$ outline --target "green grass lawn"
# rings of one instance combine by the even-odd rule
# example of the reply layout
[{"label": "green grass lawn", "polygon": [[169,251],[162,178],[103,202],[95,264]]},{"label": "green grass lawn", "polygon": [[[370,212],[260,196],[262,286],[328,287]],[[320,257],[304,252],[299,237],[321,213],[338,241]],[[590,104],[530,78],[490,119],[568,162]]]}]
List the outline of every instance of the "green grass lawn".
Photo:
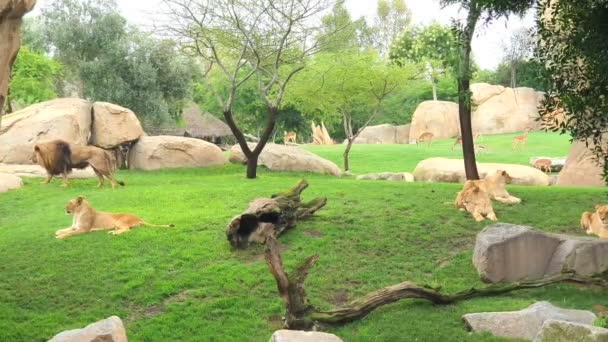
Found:
[{"label": "green grass lawn", "polygon": [[[426,144],[416,145],[353,145],[350,155],[351,171],[356,174],[361,174],[373,172],[412,172],[419,161],[433,157],[462,158],[462,149],[459,145],[452,152],[453,138],[434,141],[429,148]],[[522,133],[483,136],[479,144],[486,147],[485,151],[477,154],[478,162],[488,162],[511,163],[529,165],[530,157],[544,156],[549,157],[566,157],[570,145],[569,136],[548,132],[530,132],[525,151],[512,151],[512,138]],[[323,146],[307,145],[306,149],[332,161],[343,169],[343,153],[346,145]]]},{"label": "green grass lawn", "polygon": [[[406,280],[442,287],[449,292],[482,285],[470,260],[476,235],[484,226],[444,202],[451,202],[460,186],[456,184],[405,183],[343,179],[320,175],[260,171],[258,180],[245,180],[243,166],[229,165],[224,167],[150,172],[123,171],[119,175],[128,185],[119,189],[95,189],[96,180],[74,180],[69,188],[61,188],[58,179],[49,185],[40,185],[40,179],[26,179],[25,188],[0,195],[0,341],[45,341],[60,331],[80,327],[114,314],[125,320],[130,341],[267,341],[273,331],[279,328],[284,308],[273,279],[265,264],[262,247],[241,251],[231,250],[223,230],[231,218],[244,210],[250,200],[288,188],[304,176],[312,186],[303,194],[305,199],[323,195],[329,197],[326,208],[281,237],[287,269],[313,253],[322,255],[306,282],[309,299],[319,308],[330,308],[377,289]],[[470,312],[521,309],[541,299],[566,308],[590,309],[593,304],[608,304],[608,292],[569,284],[558,284],[539,289],[522,291],[498,297],[478,299],[447,306],[435,306],[422,300],[406,300],[381,308],[360,321],[327,329],[348,341],[503,341],[486,334],[467,333],[460,316]],[[577,226],[581,212],[606,199],[603,189],[511,187],[511,192],[525,201],[519,206],[494,205],[501,222],[530,225],[542,230],[581,235]],[[65,202],[82,193],[99,211],[132,212],[153,223],[175,223],[175,228],[138,228],[117,237],[99,231],[63,240],[55,240],[53,231],[71,225],[71,218],[64,213]],[[416,150],[416,146],[354,146],[353,163],[357,172],[411,170],[425,149],[408,159],[408,152]],[[524,163],[529,154],[565,155],[568,146],[561,137],[533,135],[529,141],[546,142],[526,154],[504,157],[508,161]],[[434,155],[450,155],[448,142],[439,142],[427,152]],[[335,147],[314,149],[325,155],[340,153]]]}]

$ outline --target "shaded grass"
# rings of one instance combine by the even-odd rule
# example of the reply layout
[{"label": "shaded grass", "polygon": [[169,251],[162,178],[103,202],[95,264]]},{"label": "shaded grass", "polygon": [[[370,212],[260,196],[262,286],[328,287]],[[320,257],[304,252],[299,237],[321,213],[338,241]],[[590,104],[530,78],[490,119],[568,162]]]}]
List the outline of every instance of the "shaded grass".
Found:
[{"label": "shaded grass", "polygon": [[[459,145],[452,151],[453,139],[434,140],[429,148],[426,144],[416,145],[354,145],[350,154],[351,171],[356,174],[376,172],[412,172],[419,161],[433,157],[440,157],[462,159],[462,149]],[[478,162],[486,162],[509,163],[529,165],[530,157],[565,157],[570,147],[570,137],[551,132],[530,132],[526,148],[523,152],[519,149],[515,152],[511,150],[513,137],[522,134],[518,133],[495,135],[484,135],[479,143],[487,148],[484,152],[478,153],[477,158]],[[334,162],[342,168],[345,145],[320,146],[306,145],[306,149]]]},{"label": "shaded grass", "polygon": [[[154,172],[122,172],[119,177],[127,182],[127,186],[116,190],[94,188],[96,180],[74,180],[69,188],[61,188],[58,180],[47,186],[39,184],[40,179],[27,179],[24,189],[0,194],[0,341],[44,341],[63,330],[80,327],[111,315],[117,315],[125,319],[130,341],[266,341],[274,330],[279,328],[283,305],[263,258],[263,247],[242,251],[231,251],[223,230],[229,220],[244,209],[250,200],[288,188],[304,176],[312,184],[303,197],[328,196],[328,206],[313,217],[282,237],[284,263],[288,269],[311,254],[320,253],[321,257],[307,280],[309,299],[320,308],[332,308],[336,303],[354,299],[376,289],[406,280],[442,287],[449,292],[482,285],[470,260],[476,234],[485,226],[445,203],[453,200],[459,184],[439,184],[360,181],[308,174],[260,172],[259,180],[245,180],[243,166],[230,165],[216,168],[169,170]],[[538,300],[549,300],[557,306],[589,310],[593,304],[608,304],[608,295],[605,291],[566,284],[557,284],[542,289],[528,290],[493,298],[483,298],[447,306],[435,306],[423,301],[407,300],[381,308],[359,322],[327,329],[350,341],[502,341],[487,334],[471,334],[465,330],[460,315],[470,312],[520,309]],[[529,225],[547,231],[581,235],[577,225],[580,213],[606,198],[602,189],[513,187],[511,192],[525,201],[519,206],[495,205],[500,221]],[[118,236],[97,232],[60,241],[53,238],[54,231],[71,225],[71,217],[65,216],[63,208],[68,199],[83,194],[99,211],[132,212],[153,223],[174,223],[177,228],[135,228],[132,232]],[[375,146],[381,155],[388,150],[384,146]],[[385,165],[368,165],[377,171]]]}]

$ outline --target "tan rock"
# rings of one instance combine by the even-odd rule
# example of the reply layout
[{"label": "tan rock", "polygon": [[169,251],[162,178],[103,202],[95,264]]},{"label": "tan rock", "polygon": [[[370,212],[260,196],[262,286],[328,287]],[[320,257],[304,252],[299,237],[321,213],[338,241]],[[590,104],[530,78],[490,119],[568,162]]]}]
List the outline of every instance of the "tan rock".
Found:
[{"label": "tan rock", "polygon": [[479,332],[489,332],[496,336],[508,338],[514,338],[532,341],[542,329],[544,323],[549,320],[554,319],[585,324],[592,324],[596,317],[592,312],[583,310],[564,309],[554,306],[548,302],[538,302],[525,309],[519,311],[501,312],[490,312],[466,314],[463,318],[468,327],[474,331]]},{"label": "tan rock", "polygon": [[131,148],[129,155],[129,167],[133,169],[153,170],[167,168],[204,167],[222,165],[228,163],[221,149],[215,145],[202,140],[191,138],[171,136],[144,136]]},{"label": "tan rock", "polygon": [[108,318],[91,324],[85,327],[86,328],[71,330],[62,332],[56,335],[50,340],[47,342],[127,342],[127,335],[122,320],[116,316],[112,316]]},{"label": "tan rock", "polygon": [[56,139],[61,139],[73,144],[87,145],[89,139],[91,123],[91,104],[85,100],[72,98],[63,98],[35,104],[17,112],[4,116],[2,120],[2,126],[5,127],[15,123],[8,131],[0,136],[0,162],[15,164],[32,164],[31,159],[34,145],[40,142],[50,141]]},{"label": "tan rock", "polygon": [[506,224],[495,224],[485,228],[477,235],[473,258],[473,263],[481,277],[484,281],[492,283],[542,279],[568,272],[583,276],[591,276],[608,271],[608,241],[587,237],[550,234],[539,231],[529,227]]},{"label": "tan rock", "polygon": [[33,9],[36,3],[36,0],[13,0],[7,1],[0,1],[0,114],[2,114],[2,109],[7,97],[9,81],[12,67],[18,53],[21,43],[21,32],[22,18],[25,14]]},{"label": "tan rock", "polygon": [[[262,151],[258,159],[258,165],[264,166],[270,170],[275,171],[286,171],[309,172],[326,174],[330,174],[336,176],[341,176],[342,173],[339,167],[334,163],[308,151],[303,150],[295,146],[289,146],[274,144],[267,144]],[[229,160],[234,163],[246,163],[246,158],[239,145],[234,145],[230,150],[230,156]],[[257,144],[250,143],[248,148],[254,149]]]},{"label": "tan rock", "polygon": [[145,134],[139,120],[131,110],[114,104],[103,102],[95,102],[93,105],[93,122],[91,139],[91,143],[96,146],[106,149],[112,149],[124,143],[135,141]]},{"label": "tan rock", "polygon": [[[39,165],[19,164],[0,164],[0,172],[13,174],[17,176],[24,177],[46,177],[47,175],[46,170]],[[68,174],[68,178],[91,178],[96,177],[95,173],[91,167],[88,167],[84,169],[73,169],[71,173]]]},{"label": "tan rock", "polygon": [[587,147],[585,142],[577,141],[573,143],[565,164],[557,179],[556,185],[561,186],[595,186],[600,187],[605,186],[605,181],[603,177],[603,167],[597,164],[594,158],[594,152],[590,149],[594,146]]},{"label": "tan rock", "polygon": [[400,173],[384,172],[382,173],[374,173],[363,175],[357,177],[358,180],[384,180],[397,181],[410,182],[414,182],[414,176],[411,174],[406,172]]},{"label": "tan rock", "polygon": [[283,330],[277,330],[271,337],[270,342],[342,342],[342,339],[335,335],[323,332],[309,331]]},{"label": "tan rock", "polygon": [[590,324],[584,324],[554,319],[550,319],[545,321],[540,331],[533,341],[536,342],[570,342],[574,341],[579,342],[608,342],[608,329],[594,326]]},{"label": "tan rock", "polygon": [[[464,161],[460,159],[434,158],[430,158],[419,162],[413,173],[415,181],[462,183],[466,180],[464,168]],[[497,170],[506,170],[513,179],[512,184],[521,185],[540,185],[545,186],[551,183],[550,177],[544,173],[530,166],[514,164],[478,163],[477,166],[480,177],[483,178],[488,174],[492,174]]]},{"label": "tan rock", "polygon": [[1,172],[0,170],[0,193],[7,192],[7,191],[16,189],[22,187],[23,185],[21,178],[13,174]]},{"label": "tan rock", "polygon": [[381,124],[383,125],[371,126],[366,127],[354,141],[355,144],[405,144],[409,143],[409,137],[410,125],[395,126],[387,124]]},{"label": "tan rock", "polygon": [[412,118],[411,126],[409,136],[410,141],[417,139],[422,133],[427,132],[433,133],[434,139],[449,138],[459,135],[458,104],[452,102],[442,101],[426,101],[419,104]]},{"label": "tan rock", "polygon": [[472,100],[477,106],[482,104],[491,98],[499,95],[505,91],[505,87],[500,85],[493,85],[486,83],[475,83],[470,85],[470,89],[472,93]]}]

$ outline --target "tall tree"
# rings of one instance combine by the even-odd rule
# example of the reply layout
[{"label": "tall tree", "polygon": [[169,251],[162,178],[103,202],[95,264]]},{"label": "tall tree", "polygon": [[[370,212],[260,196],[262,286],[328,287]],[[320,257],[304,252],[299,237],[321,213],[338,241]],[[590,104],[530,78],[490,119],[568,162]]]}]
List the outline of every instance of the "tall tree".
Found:
[{"label": "tall tree", "polygon": [[[539,8],[538,23],[540,42],[538,47],[540,62],[546,66],[550,81],[545,107],[541,114],[543,119],[550,122],[558,131],[571,134],[573,139],[585,141],[592,146],[600,162],[603,160],[605,176],[608,170],[606,161],[607,151],[605,138],[608,131],[608,77],[608,61],[606,57],[608,53],[608,21],[608,3],[601,0],[589,0],[574,2],[566,1],[544,0]],[[560,120],[553,115],[560,112],[566,113],[566,120]]]},{"label": "tall tree", "polygon": [[324,46],[324,50],[334,52],[343,50],[356,49],[359,45],[357,29],[358,23],[353,22],[350,13],[344,4],[344,0],[338,0],[329,13],[323,16],[321,22],[322,27],[317,38],[320,45]]},{"label": "tall tree", "polygon": [[377,13],[374,26],[375,34],[375,45],[382,56],[387,56],[393,43],[409,25],[411,21],[411,12],[404,0],[378,0]]},{"label": "tall tree", "polygon": [[464,23],[455,22],[455,28],[459,34],[460,48],[459,71],[458,69],[459,114],[465,171],[467,179],[479,179],[475,155],[472,133],[470,80],[472,76],[471,67],[471,44],[478,21],[481,19],[486,23],[498,18],[512,14],[524,14],[535,2],[535,0],[441,0],[442,5],[460,4],[462,8],[468,11],[466,19]]},{"label": "tall tree", "polygon": [[508,40],[502,42],[503,50],[506,51],[502,61],[510,66],[510,88],[517,88],[517,71],[519,67],[532,57],[534,43],[532,31],[531,29],[522,28],[512,33]]},{"label": "tall tree", "polygon": [[[205,61],[205,79],[214,68],[220,69],[228,90],[222,93],[209,82],[210,90],[221,105],[225,120],[231,129],[247,159],[247,178],[256,178],[258,158],[274,130],[287,87],[294,75],[305,68],[307,58],[318,51],[319,43],[310,44],[310,38],[318,37],[320,25],[315,20],[334,3],[329,0],[246,0],[236,1],[214,0],[164,0],[164,4],[169,8],[170,23],[161,24],[161,29],[173,36],[179,37],[184,47],[189,48]],[[255,148],[251,149],[248,145],[243,132],[239,127],[233,116],[233,108],[239,88],[252,77],[257,78],[260,95],[267,108],[267,124]]]},{"label": "tall tree", "polygon": [[440,78],[449,73],[455,73],[458,67],[458,41],[451,28],[434,23],[426,27],[408,29],[402,35],[392,46],[390,54],[390,58],[398,63],[404,60],[422,64],[427,69],[427,79],[432,83],[433,96],[433,100],[437,100],[437,84]]}]

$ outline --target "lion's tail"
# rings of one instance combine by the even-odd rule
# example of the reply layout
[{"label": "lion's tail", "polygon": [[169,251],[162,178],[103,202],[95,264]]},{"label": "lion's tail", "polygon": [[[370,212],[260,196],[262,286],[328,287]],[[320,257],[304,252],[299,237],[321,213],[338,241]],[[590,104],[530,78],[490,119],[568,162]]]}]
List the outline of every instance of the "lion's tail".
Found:
[{"label": "lion's tail", "polygon": [[164,227],[171,228],[176,226],[173,224],[169,224],[163,225],[153,224],[146,222],[142,220],[141,224],[145,226],[154,227]]}]

